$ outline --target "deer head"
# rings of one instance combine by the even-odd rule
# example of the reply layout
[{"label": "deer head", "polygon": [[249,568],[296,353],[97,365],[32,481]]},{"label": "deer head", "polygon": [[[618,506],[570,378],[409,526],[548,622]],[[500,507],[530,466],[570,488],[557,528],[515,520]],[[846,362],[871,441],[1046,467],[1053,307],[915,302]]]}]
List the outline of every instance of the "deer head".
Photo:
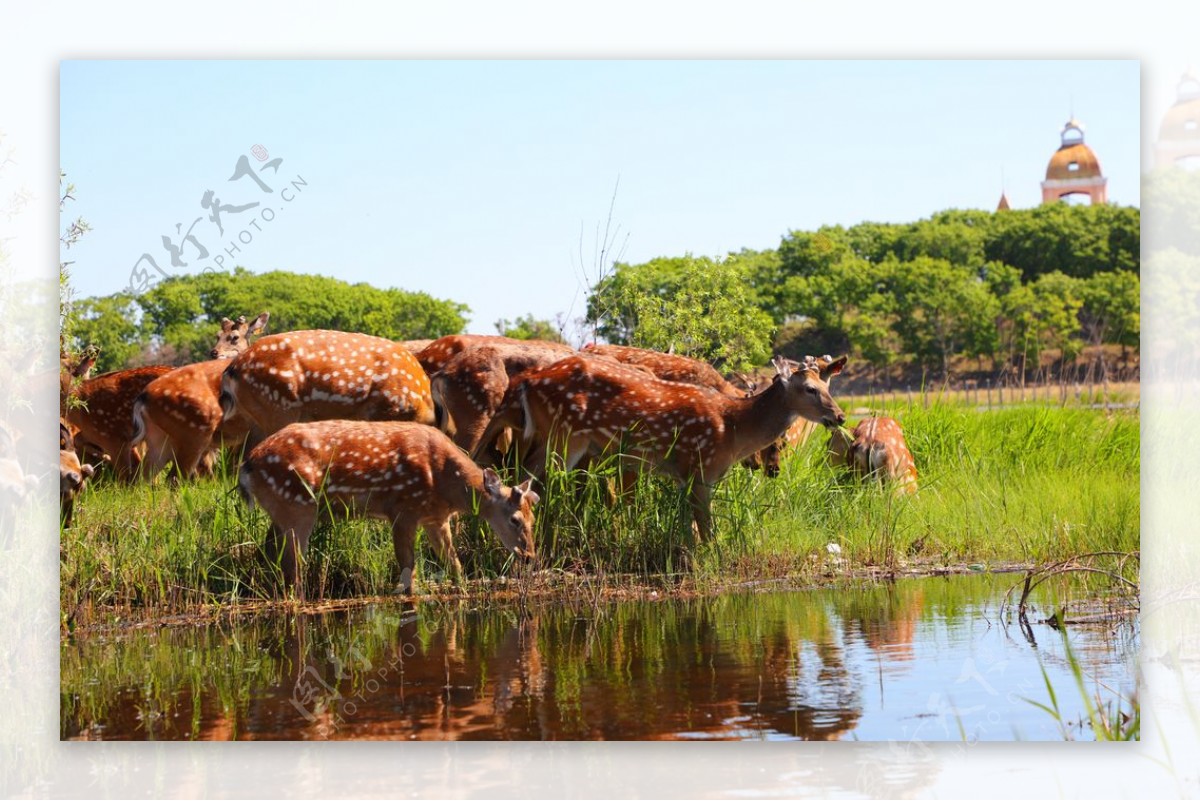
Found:
[{"label": "deer head", "polygon": [[506,549],[517,555],[530,559],[536,558],[533,536],[534,515],[531,507],[539,501],[539,495],[531,489],[532,478],[518,486],[509,488],[505,486],[496,472],[487,467],[483,472],[484,490],[481,496],[481,507],[480,512]]},{"label": "deer head", "polygon": [[239,316],[236,322],[224,317],[221,322],[221,330],[216,344],[209,353],[211,359],[231,359],[247,349],[250,343],[250,336],[264,331],[269,317],[269,312],[264,312],[248,324],[244,316]]}]

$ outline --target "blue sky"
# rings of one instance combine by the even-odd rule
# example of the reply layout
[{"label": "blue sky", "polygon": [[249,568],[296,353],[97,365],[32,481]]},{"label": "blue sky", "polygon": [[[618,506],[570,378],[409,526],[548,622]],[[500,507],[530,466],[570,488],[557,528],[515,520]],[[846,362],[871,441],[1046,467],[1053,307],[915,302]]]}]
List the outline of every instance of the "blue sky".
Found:
[{"label": "blue sky", "polygon": [[[1140,70],[1137,61],[179,61],[64,61],[61,66],[60,163],[78,189],[70,214],[84,215],[94,228],[69,255],[79,296],[107,294],[127,287],[131,268],[146,251],[168,272],[190,272],[218,257],[257,271],[285,269],[414,290],[467,303],[472,310],[469,330],[488,334],[500,317],[582,315],[587,286],[595,275],[596,233],[617,187],[613,215],[625,261],[775,247],[787,230],[866,221],[909,222],[947,208],[994,208],[1003,186],[1015,207],[1036,206],[1047,163],[1073,110],[1109,179],[1110,202],[1139,205]],[[161,237],[190,229],[210,254],[206,261],[188,244],[180,255],[189,266],[173,268]],[[208,189],[225,205],[261,204],[244,212],[224,212],[222,236],[200,203]],[[242,155],[273,193],[265,193],[248,177],[228,181]],[[265,162],[250,154],[256,143],[268,150]]]}]

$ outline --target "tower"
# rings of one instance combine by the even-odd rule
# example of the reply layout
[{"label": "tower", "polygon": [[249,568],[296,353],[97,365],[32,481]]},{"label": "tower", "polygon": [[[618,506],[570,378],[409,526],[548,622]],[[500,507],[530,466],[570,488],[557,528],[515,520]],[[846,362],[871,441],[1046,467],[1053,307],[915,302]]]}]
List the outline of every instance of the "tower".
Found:
[{"label": "tower", "polygon": [[1155,167],[1178,166],[1188,168],[1200,167],[1200,81],[1195,72],[1189,69],[1182,77],[1177,87],[1177,99],[1165,115],[1161,123],[1155,150]]},{"label": "tower", "polygon": [[1085,144],[1083,126],[1073,118],[1065,124],[1061,134],[1061,145],[1050,160],[1042,186],[1043,204],[1060,201],[1071,195],[1088,195],[1092,204],[1103,204],[1107,202],[1106,186],[1107,180],[1102,174],[1098,159],[1093,151]]}]

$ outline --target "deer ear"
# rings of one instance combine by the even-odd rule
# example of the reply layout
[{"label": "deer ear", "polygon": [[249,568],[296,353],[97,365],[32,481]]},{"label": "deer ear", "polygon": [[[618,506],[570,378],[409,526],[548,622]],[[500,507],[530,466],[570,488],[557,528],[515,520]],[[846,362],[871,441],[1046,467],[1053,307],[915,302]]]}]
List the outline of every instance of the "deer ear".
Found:
[{"label": "deer ear", "polygon": [[527,497],[530,505],[536,504],[540,500],[540,496],[536,492],[532,490],[532,478],[527,480],[513,490],[519,497]]},{"label": "deer ear", "polygon": [[776,370],[778,376],[786,381],[793,373],[793,369],[790,361],[781,356],[776,356],[772,358],[772,363]]},{"label": "deer ear", "polygon": [[250,326],[246,334],[254,333],[261,330],[264,330],[269,318],[269,312],[263,312],[258,316]]},{"label": "deer ear", "polygon": [[499,497],[501,494],[502,483],[498,474],[490,468],[485,468],[483,472],[484,486],[485,492],[491,497]]},{"label": "deer ear", "polygon": [[847,361],[847,357],[845,355],[835,360],[831,360],[828,356],[826,359],[829,363],[828,367],[822,372],[827,376],[837,375],[841,373]]}]

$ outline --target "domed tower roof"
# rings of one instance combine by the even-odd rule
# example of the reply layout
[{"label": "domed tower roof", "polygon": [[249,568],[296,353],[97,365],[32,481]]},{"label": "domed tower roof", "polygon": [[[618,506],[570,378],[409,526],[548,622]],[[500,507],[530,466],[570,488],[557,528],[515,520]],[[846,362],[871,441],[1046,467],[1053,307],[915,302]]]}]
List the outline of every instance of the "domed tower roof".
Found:
[{"label": "domed tower roof", "polygon": [[1190,68],[1181,78],[1177,86],[1177,99],[1165,115],[1160,125],[1156,153],[1157,166],[1167,166],[1178,163],[1182,164],[1200,157],[1200,77]]},{"label": "domed tower roof", "polygon": [[1103,175],[1097,156],[1085,142],[1083,125],[1073,117],[1064,126],[1061,133],[1061,145],[1051,158],[1047,167],[1045,179],[1042,183],[1043,203],[1059,201],[1071,195],[1087,194],[1093,203],[1106,203],[1106,179]]},{"label": "domed tower roof", "polygon": [[1085,144],[1083,126],[1076,120],[1072,119],[1067,122],[1062,131],[1060,147],[1050,160],[1046,173],[1046,180],[1054,180],[1098,177],[1102,175],[1098,159],[1092,149]]}]

